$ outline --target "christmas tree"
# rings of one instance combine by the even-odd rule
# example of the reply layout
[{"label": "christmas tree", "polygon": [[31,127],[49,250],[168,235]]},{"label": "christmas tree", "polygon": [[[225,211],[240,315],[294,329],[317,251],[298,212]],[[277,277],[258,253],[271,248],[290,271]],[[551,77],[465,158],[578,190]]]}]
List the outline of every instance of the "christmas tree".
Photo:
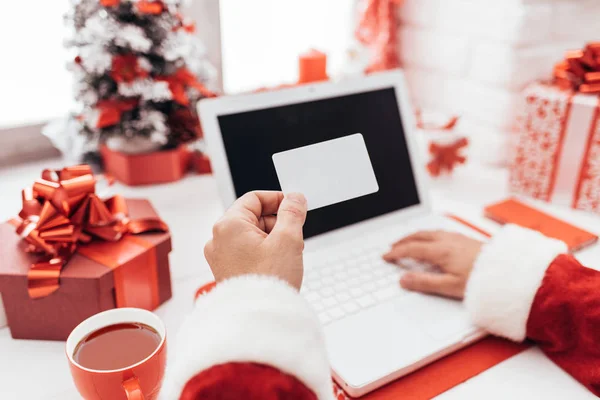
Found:
[{"label": "christmas tree", "polygon": [[174,147],[195,139],[201,132],[195,107],[198,99],[214,96],[204,85],[214,78],[214,69],[206,59],[205,48],[194,34],[195,26],[180,15],[181,0],[148,1],[144,0],[73,0],[73,8],[66,21],[72,28],[72,34],[67,43],[77,54],[70,66],[75,77],[75,96],[81,108],[65,127],[70,135],[77,135],[85,138],[85,150],[96,149],[99,143],[108,143],[110,147],[131,152]]}]

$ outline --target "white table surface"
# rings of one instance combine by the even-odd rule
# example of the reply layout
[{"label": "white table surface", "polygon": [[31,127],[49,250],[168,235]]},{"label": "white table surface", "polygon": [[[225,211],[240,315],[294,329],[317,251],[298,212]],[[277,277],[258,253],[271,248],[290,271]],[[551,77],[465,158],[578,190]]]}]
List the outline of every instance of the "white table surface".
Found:
[{"label": "white table surface", "polygon": [[[173,235],[173,251],[170,256],[174,297],[155,312],[165,321],[171,340],[174,336],[186,315],[191,309],[195,290],[201,285],[211,280],[212,276],[203,256],[203,245],[210,238],[212,225],[223,211],[218,196],[214,179],[207,176],[188,176],[184,180],[171,184],[134,188],[116,184],[113,192],[133,197],[150,199],[162,218],[169,224]],[[439,396],[443,400],[466,399],[531,399],[535,398],[554,399],[581,399],[596,398],[556,366],[535,347],[519,354]],[[60,400],[80,399],[72,383],[64,353],[64,342],[13,340],[8,329],[0,329],[0,400],[27,400],[31,399]],[[493,232],[498,226],[481,218],[481,206],[507,197],[507,171],[467,164],[451,178],[438,180],[433,183],[432,193],[434,208],[438,211],[455,213]],[[33,182],[44,168],[60,168],[63,161],[56,159],[0,169],[0,220],[5,220],[17,213],[20,208],[20,190]],[[534,203],[539,206],[592,231],[600,230],[600,218],[588,214]],[[593,246],[578,254],[579,259],[588,265],[600,267],[600,247]]]}]

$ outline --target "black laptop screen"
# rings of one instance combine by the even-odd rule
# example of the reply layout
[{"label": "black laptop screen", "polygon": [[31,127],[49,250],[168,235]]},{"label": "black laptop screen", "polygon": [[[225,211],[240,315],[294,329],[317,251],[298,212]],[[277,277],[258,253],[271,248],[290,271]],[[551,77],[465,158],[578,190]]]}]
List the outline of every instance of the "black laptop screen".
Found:
[{"label": "black laptop screen", "polygon": [[362,133],[379,187],[377,192],[321,208],[309,211],[304,231],[306,238],[327,232],[418,204],[419,198],[410,161],[394,88],[389,88],[315,101],[227,115],[220,115],[218,119],[235,191],[238,197],[251,190],[281,190],[272,158],[273,154],[349,135],[358,132]]}]

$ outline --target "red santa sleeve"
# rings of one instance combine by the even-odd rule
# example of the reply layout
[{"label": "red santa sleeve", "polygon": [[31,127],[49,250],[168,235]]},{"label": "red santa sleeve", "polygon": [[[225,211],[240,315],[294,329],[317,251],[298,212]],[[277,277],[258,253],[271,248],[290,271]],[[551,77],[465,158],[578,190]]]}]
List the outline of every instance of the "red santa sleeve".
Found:
[{"label": "red santa sleeve", "polygon": [[600,339],[600,272],[584,267],[573,257],[567,254],[567,246],[562,242],[548,238],[534,231],[511,225],[506,227],[485,246],[477,260],[466,290],[465,304],[475,323],[494,334],[518,341],[528,338],[536,342],[552,360],[596,395],[600,396],[600,348],[598,344]]},{"label": "red santa sleeve", "polygon": [[249,275],[231,279],[221,283],[209,293],[198,298],[194,310],[184,323],[177,337],[160,398],[186,400],[228,398],[276,400],[284,398],[294,400],[333,399],[332,384],[321,325],[310,307],[294,288],[279,280],[270,277]]}]

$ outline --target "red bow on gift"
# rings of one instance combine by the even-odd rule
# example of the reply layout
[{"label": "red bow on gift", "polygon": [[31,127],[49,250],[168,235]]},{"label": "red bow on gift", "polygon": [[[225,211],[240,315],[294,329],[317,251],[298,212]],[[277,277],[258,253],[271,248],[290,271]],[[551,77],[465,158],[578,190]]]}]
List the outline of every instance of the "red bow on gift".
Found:
[{"label": "red bow on gift", "polygon": [[374,50],[375,54],[373,60],[365,72],[372,72],[396,68],[400,66],[398,54],[398,40],[397,42],[398,28],[397,17],[395,11],[396,6],[401,4],[404,0],[362,0],[359,20],[355,34],[356,38],[362,43]]},{"label": "red bow on gift", "polygon": [[59,277],[62,269],[77,250],[78,246],[92,241],[94,238],[107,241],[117,241],[127,234],[134,234],[152,231],[168,231],[166,224],[158,218],[130,220],[124,198],[115,196],[103,201],[95,193],[96,180],[88,164],[64,168],[60,171],[44,170],[41,179],[36,180],[33,186],[22,191],[22,199],[23,205],[18,218],[12,221],[17,227],[17,232],[29,245],[27,251],[41,254],[42,258],[31,266],[28,276],[28,289],[30,297],[37,298],[46,296],[59,289]]},{"label": "red bow on gift", "polygon": [[451,173],[458,164],[464,164],[466,161],[466,157],[460,154],[461,150],[468,145],[468,138],[462,138],[450,144],[446,145],[431,142],[429,146],[429,151],[432,156],[432,160],[427,164],[427,168],[430,174],[435,177],[439,176],[443,172]]},{"label": "red bow on gift", "polygon": [[157,81],[163,81],[167,82],[174,101],[182,105],[186,106],[190,103],[186,93],[186,87],[194,87],[203,97],[216,97],[216,94],[207,89],[204,85],[202,85],[190,71],[185,68],[181,68],[173,74],[168,76],[161,76],[156,78]]},{"label": "red bow on gift", "polygon": [[554,77],[557,84],[564,89],[572,89],[581,93],[594,94],[600,94],[600,42],[590,43],[583,49],[571,51],[567,52],[565,59],[554,67]]}]

